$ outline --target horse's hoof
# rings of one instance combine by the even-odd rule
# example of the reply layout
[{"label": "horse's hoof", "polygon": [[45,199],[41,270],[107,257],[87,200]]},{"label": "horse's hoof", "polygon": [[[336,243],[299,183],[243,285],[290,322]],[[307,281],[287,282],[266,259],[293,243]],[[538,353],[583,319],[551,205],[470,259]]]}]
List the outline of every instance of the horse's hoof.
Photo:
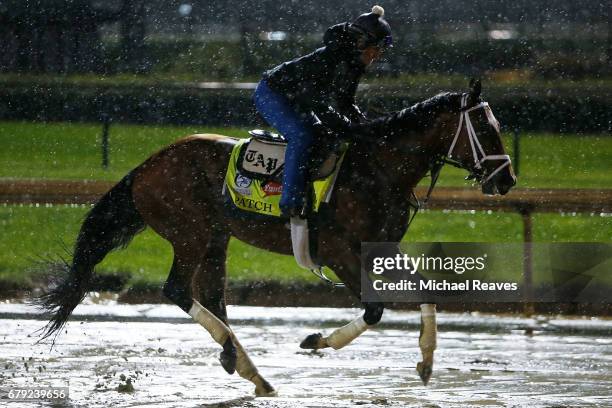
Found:
[{"label": "horse's hoof", "polygon": [[258,390],[257,387],[255,391],[256,397],[268,397],[268,398],[272,397],[276,397],[278,396],[278,392],[273,388],[269,391],[266,391]]},{"label": "horse's hoof", "polygon": [[310,349],[314,350],[321,349],[327,347],[327,345],[321,333],[317,333],[307,336],[300,344],[300,348],[305,349]]},{"label": "horse's hoof", "polygon": [[262,377],[260,377],[255,389],[255,395],[258,397],[274,397],[278,395],[277,392],[271,384],[266,380]]},{"label": "horse's hoof", "polygon": [[219,360],[221,364],[221,365],[225,370],[230,375],[234,374],[236,367],[236,359],[237,361],[235,350],[232,354],[232,352],[223,351],[220,353]]},{"label": "horse's hoof", "polygon": [[432,365],[423,362],[419,362],[417,365],[417,371],[424,385],[427,385],[432,375]]}]

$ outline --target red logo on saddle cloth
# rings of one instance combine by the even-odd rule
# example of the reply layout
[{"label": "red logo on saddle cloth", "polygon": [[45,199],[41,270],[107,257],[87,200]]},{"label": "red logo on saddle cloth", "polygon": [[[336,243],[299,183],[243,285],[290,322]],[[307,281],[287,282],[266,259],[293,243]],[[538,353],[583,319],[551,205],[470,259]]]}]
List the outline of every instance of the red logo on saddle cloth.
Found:
[{"label": "red logo on saddle cloth", "polygon": [[273,181],[270,181],[265,184],[264,184],[262,188],[264,192],[264,196],[280,195],[282,192],[282,185],[278,183]]}]

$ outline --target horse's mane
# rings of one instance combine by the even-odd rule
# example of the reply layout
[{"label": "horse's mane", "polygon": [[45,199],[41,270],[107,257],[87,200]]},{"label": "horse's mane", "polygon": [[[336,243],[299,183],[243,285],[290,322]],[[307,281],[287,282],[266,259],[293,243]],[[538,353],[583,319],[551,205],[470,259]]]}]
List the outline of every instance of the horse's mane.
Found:
[{"label": "horse's mane", "polygon": [[362,127],[363,133],[380,137],[385,136],[389,137],[398,132],[412,132],[425,130],[433,126],[435,119],[440,113],[459,111],[459,99],[460,93],[443,92],[425,100],[417,103],[409,107],[378,118],[370,122]]},{"label": "horse's mane", "polygon": [[431,119],[443,112],[458,110],[459,106],[458,101],[459,93],[444,92],[436,95],[430,98],[395,113],[391,115],[390,121],[397,121],[409,125],[416,119],[424,118],[425,119]]}]

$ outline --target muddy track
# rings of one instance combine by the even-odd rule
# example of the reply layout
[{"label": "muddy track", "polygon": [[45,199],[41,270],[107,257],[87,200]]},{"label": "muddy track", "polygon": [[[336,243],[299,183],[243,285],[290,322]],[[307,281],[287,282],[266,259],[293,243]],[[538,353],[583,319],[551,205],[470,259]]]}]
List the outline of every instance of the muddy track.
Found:
[{"label": "muddy track", "polygon": [[[0,308],[2,386],[70,384],[70,402],[65,406],[84,407],[130,406],[165,407],[339,407],[504,405],[509,406],[607,406],[612,404],[612,327],[607,319],[530,319],[463,314],[439,314],[440,329],[434,376],[428,387],[423,386],[414,370],[418,357],[418,313],[391,312],[385,316],[383,325],[367,333],[340,351],[305,352],[297,346],[302,337],[317,331],[327,332],[356,314],[354,309],[330,309],[231,307],[229,313],[234,329],[260,370],[280,390],[277,398],[252,398],[252,385],[236,376],[228,376],[217,362],[219,348],[202,328],[192,323],[176,308],[164,305],[107,305],[82,305],[50,353],[48,344],[33,345],[35,339],[29,335],[44,323],[31,314],[31,309],[20,305]],[[8,318],[8,310],[13,310],[13,318]],[[526,326],[533,328],[526,336]]]}]

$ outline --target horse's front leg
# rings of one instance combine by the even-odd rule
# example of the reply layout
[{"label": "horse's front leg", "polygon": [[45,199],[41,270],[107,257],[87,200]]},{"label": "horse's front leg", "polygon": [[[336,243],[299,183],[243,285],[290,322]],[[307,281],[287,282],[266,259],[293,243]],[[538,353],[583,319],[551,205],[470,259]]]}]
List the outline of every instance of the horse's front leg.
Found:
[{"label": "horse's front leg", "polygon": [[365,309],[363,315],[357,318],[346,325],[335,330],[330,335],[323,337],[321,333],[316,333],[308,336],[301,342],[300,347],[304,349],[320,349],[330,347],[337,350],[349,344],[369,328],[378,323],[382,316],[385,306],[381,303],[364,303]]},{"label": "horse's front leg", "polygon": [[422,361],[417,364],[417,372],[426,386],[432,374],[433,364],[433,357],[436,346],[437,329],[436,322],[436,304],[421,304],[421,324],[419,340],[419,345],[422,356]]},{"label": "horse's front leg", "polygon": [[[325,263],[335,272],[338,277],[356,297],[360,297],[361,287],[361,272],[360,245],[359,241],[355,241],[350,245],[338,234],[333,231],[325,237],[320,254]],[[375,302],[363,302],[365,310],[362,315],[344,326],[337,329],[325,337],[319,333],[309,335],[301,342],[300,347],[306,349],[321,349],[329,347],[337,350],[347,345],[368,329],[379,322],[385,309],[383,303]]]}]

